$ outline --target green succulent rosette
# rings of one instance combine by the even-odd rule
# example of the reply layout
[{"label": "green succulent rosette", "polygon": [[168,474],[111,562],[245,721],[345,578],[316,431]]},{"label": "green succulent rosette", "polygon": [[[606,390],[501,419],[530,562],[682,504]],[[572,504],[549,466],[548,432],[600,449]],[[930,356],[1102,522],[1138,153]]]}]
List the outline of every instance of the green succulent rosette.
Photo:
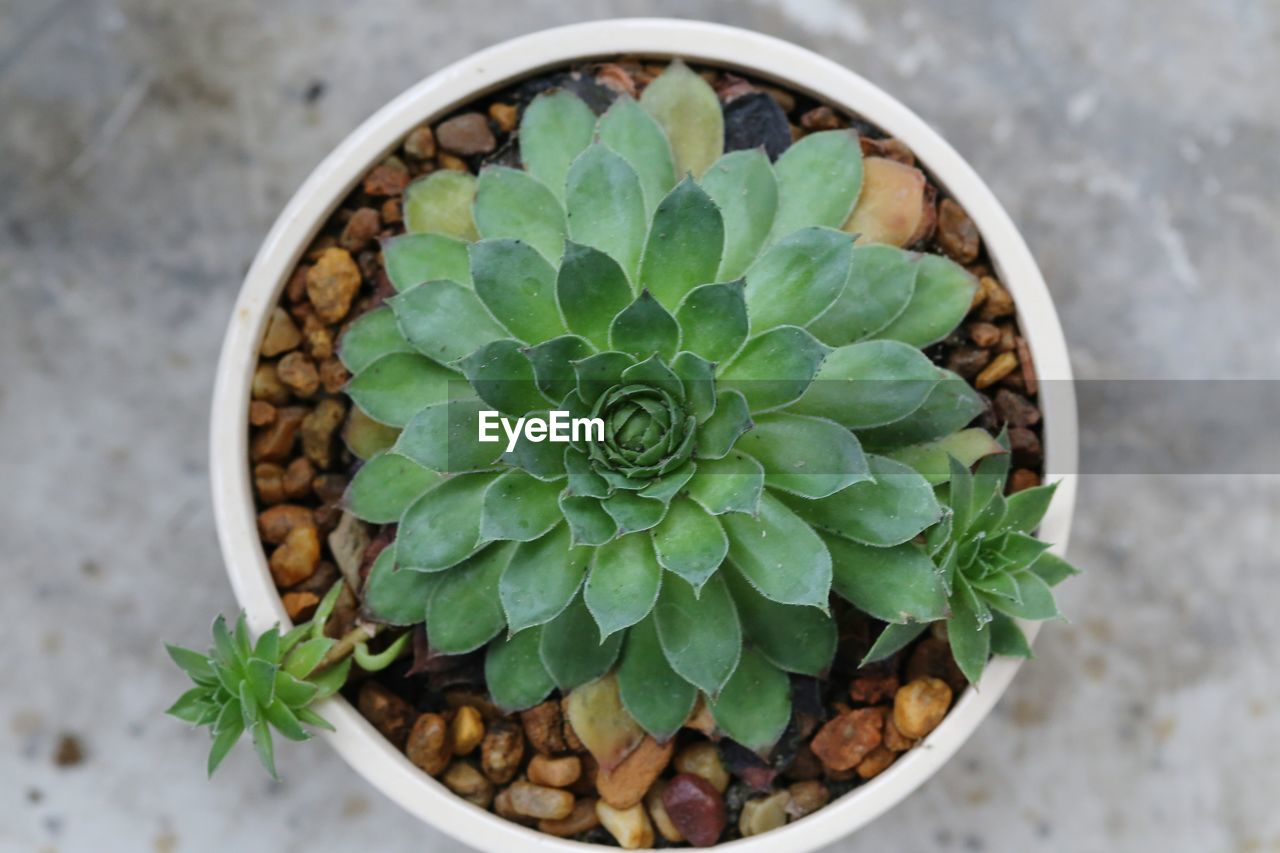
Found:
[{"label": "green succulent rosette", "polygon": [[[889,625],[894,636],[957,613],[957,595],[986,588],[946,562],[971,556],[966,548],[927,547],[963,515],[941,497],[954,471],[1003,450],[986,432],[965,429],[984,405],[963,379],[935,366],[920,350],[950,334],[969,310],[976,283],[948,259],[877,245],[858,245],[844,227],[859,197],[863,164],[856,134],[837,130],[807,135],[772,164],[762,150],[723,152],[722,110],[711,87],[677,61],[636,100],[621,96],[601,117],[566,90],[540,95],[526,108],[518,133],[523,170],[489,165],[478,175],[437,171],[409,187],[403,204],[408,233],[384,243],[385,270],[399,294],[352,324],[340,352],[353,377],[347,391],[380,440],[360,443],[367,460],[350,485],[348,508],[362,520],[398,524],[395,542],[374,563],[364,591],[365,608],[384,623],[426,626],[431,647],[447,654],[486,650],[486,678],[495,702],[514,711],[615,671],[622,704],[644,729],[662,739],[678,729],[702,693],[723,731],[754,749],[774,743],[790,718],[789,673],[819,675],[832,663],[837,634],[827,606],[832,588]],[[512,420],[559,411],[603,421],[603,433],[569,441],[479,442],[479,414],[487,409]]]}]

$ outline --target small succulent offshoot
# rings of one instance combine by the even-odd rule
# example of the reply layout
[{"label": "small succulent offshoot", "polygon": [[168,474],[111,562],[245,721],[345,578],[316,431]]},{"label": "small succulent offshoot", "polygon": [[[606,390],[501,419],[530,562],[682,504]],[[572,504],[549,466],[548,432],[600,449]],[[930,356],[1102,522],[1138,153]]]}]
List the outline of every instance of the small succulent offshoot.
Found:
[{"label": "small succulent offshoot", "polygon": [[304,741],[311,737],[303,726],[332,730],[332,726],[310,706],[335,694],[347,680],[353,661],[367,671],[377,671],[389,665],[403,651],[409,635],[401,636],[379,654],[370,653],[365,642],[370,636],[362,627],[350,638],[335,640],[324,635],[324,627],[341,591],[340,582],[323,598],[313,618],[282,635],[277,624],[252,642],[243,610],[231,630],[221,615],[213,622],[213,645],[207,654],[172,645],[165,645],[171,658],[196,684],[179,698],[166,713],[197,726],[208,726],[213,740],[206,767],[211,777],[239,738],[248,731],[260,761],[273,778],[277,778],[272,737],[273,729],[289,740]]}]

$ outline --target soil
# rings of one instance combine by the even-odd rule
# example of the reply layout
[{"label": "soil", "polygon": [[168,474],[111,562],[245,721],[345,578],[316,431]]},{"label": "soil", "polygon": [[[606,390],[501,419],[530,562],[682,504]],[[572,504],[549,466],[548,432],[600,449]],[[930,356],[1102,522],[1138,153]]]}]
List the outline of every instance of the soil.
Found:
[{"label": "soil", "polygon": [[[451,657],[432,654],[419,627],[413,654],[375,676],[354,674],[344,693],[384,735],[458,795],[517,822],[560,836],[604,844],[671,845],[685,836],[703,844],[756,834],[803,817],[880,774],[938,724],[967,684],[952,660],[941,624],[888,660],[859,669],[858,662],[883,626],[832,595],[831,604],[841,632],[836,657],[827,679],[793,676],[793,720],[779,743],[763,758],[716,734],[707,713],[696,711],[670,747],[640,748],[605,780],[552,699],[524,713],[504,716],[487,701],[480,653]],[[412,179],[441,168],[475,171],[488,164],[520,165],[513,133],[523,109],[537,93],[556,87],[572,90],[599,112],[622,92],[636,96],[664,67],[621,58],[528,79],[411,132],[397,151],[372,167],[320,231],[288,282],[265,335],[250,408],[251,458],[263,545],[287,611],[295,621],[309,618],[322,595],[342,576],[347,584],[329,631],[344,634],[360,615],[355,592],[378,551],[391,540],[391,528],[364,530],[363,556],[335,555],[329,538],[343,517],[338,501],[360,462],[341,439],[351,414],[341,389],[349,376],[336,357],[336,342],[350,322],[394,293],[382,264],[377,240],[403,232],[400,195]],[[950,256],[978,276],[982,285],[961,328],[926,352],[935,362],[967,378],[990,403],[976,423],[994,433],[1007,426],[1014,454],[1010,491],[1040,484],[1043,457],[1036,374],[1009,295],[993,272],[977,229],[922,166],[925,210],[907,248]],[[847,126],[858,130],[865,155],[918,167],[908,148],[867,123],[808,98],[714,69],[701,70],[725,103],[727,148],[765,147],[773,157],[806,133]],[[603,791],[611,803],[594,806]]]}]

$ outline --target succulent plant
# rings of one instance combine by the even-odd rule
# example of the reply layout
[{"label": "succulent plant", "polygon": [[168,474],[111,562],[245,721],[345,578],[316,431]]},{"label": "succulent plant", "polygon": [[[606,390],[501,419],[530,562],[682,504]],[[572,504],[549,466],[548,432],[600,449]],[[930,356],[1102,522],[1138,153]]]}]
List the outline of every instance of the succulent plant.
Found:
[{"label": "succulent plant", "polygon": [[304,741],[311,737],[303,725],[332,730],[332,726],[310,707],[335,693],[344,684],[354,660],[371,672],[387,666],[402,651],[407,639],[398,639],[380,654],[370,654],[362,641],[341,648],[338,641],[324,636],[324,626],[342,588],[337,583],[320,603],[313,618],[282,635],[277,625],[252,642],[243,611],[231,630],[221,615],[213,622],[213,645],[208,654],[166,644],[170,657],[195,683],[165,712],[191,724],[209,727],[213,740],[206,767],[211,777],[241,735],[248,731],[261,762],[274,779],[276,775],[272,729],[291,740]]},{"label": "succulent plant", "polygon": [[[367,460],[352,481],[346,504],[363,521],[397,524],[395,541],[374,562],[363,594],[369,615],[392,626],[425,623],[432,649],[449,654],[486,648],[486,678],[495,702],[514,711],[614,673],[621,704],[644,730],[662,739],[678,729],[702,693],[721,729],[748,747],[763,748],[778,739],[790,715],[789,673],[820,674],[830,665],[837,638],[827,601],[832,588],[894,626],[958,617],[957,598],[974,590],[988,553],[963,514],[935,494],[936,483],[964,479],[925,470],[939,458],[971,463],[1000,449],[985,432],[962,429],[982,410],[981,400],[961,378],[935,366],[920,350],[950,334],[972,305],[973,276],[946,258],[856,242],[846,229],[863,185],[860,145],[853,131],[814,132],[772,162],[762,150],[723,151],[723,115],[714,91],[677,61],[635,100],[621,96],[600,117],[567,90],[541,94],[525,110],[518,133],[523,170],[490,165],[476,175],[440,170],[410,186],[403,202],[408,234],[384,242],[385,267],[397,295],[350,326],[340,352],[353,377],[347,391],[366,421],[362,435],[384,431],[384,442],[362,442]],[[557,444],[527,432],[495,444],[477,439],[485,410],[514,420],[561,412],[599,420],[603,433]],[[956,547],[914,545],[928,530],[932,540],[970,536]]]}]

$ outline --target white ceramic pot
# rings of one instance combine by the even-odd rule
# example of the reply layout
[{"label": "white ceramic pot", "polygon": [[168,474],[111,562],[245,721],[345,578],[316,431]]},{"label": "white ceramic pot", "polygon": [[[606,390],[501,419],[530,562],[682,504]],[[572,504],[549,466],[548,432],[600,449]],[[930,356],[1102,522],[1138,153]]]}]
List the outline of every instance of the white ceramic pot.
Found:
[{"label": "white ceramic pot", "polygon": [[[1062,482],[1042,527],[1042,536],[1061,552],[1067,541],[1074,504],[1077,448],[1076,408],[1065,341],[1049,293],[1022,237],[988,187],[950,145],[905,106],[857,74],[817,54],[769,36],[730,27],[683,20],[629,19],[573,25],[525,36],[475,54],[423,80],[365,121],[314,170],[280,215],[247,274],[226,335],[217,372],[212,414],[211,475],[218,536],[234,591],[255,633],[288,621],[271,578],[257,534],[249,468],[247,416],[250,382],[265,321],[299,258],[328,217],[371,166],[393,150],[412,127],[441,116],[483,94],[540,71],[591,58],[623,54],[665,58],[678,57],[740,71],[797,90],[861,116],[903,141],[976,222],[1000,278],[1015,297],[1022,328],[1041,379],[1046,472]],[[326,739],[354,769],[406,810],[457,839],[486,851],[582,851],[588,846],[537,833],[467,803],[413,766],[345,701],[335,697],[320,710],[338,729]],[[1020,660],[999,657],[989,665],[977,690],[967,690],[939,728],[881,775],[809,817],[768,834],[725,844],[737,853],[772,850],[809,851],[856,830],[907,796],[947,761],[989,713],[1020,666]]]}]

